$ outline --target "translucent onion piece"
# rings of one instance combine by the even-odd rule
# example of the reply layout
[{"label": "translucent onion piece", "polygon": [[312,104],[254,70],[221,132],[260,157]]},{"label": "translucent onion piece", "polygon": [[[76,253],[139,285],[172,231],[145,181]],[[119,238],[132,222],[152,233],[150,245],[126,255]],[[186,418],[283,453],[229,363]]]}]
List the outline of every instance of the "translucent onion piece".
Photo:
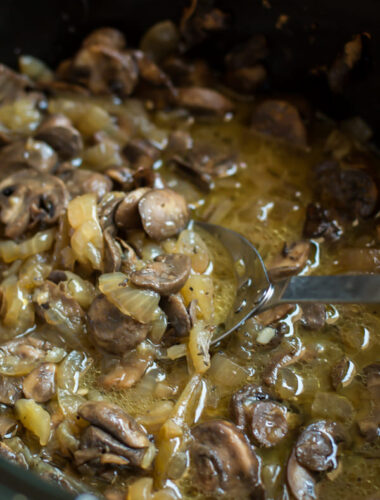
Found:
[{"label": "translucent onion piece", "polygon": [[16,402],[15,407],[16,415],[23,425],[26,428],[35,434],[39,439],[41,446],[46,446],[49,440],[51,420],[49,413],[33,400],[29,399],[21,399]]},{"label": "translucent onion piece", "polygon": [[18,61],[20,72],[26,75],[33,80],[39,82],[47,82],[52,81],[53,77],[53,72],[44,62],[37,58],[30,55],[24,55],[19,57]]},{"label": "translucent onion piece", "polygon": [[236,387],[243,384],[248,374],[245,369],[221,353],[217,353],[212,357],[210,370],[208,374],[210,378],[214,383],[222,388],[225,388],[229,391],[232,387]]},{"label": "translucent onion piece", "polygon": [[205,325],[204,322],[198,321],[191,330],[189,338],[189,351],[192,362],[196,373],[202,374],[208,370],[210,366],[210,356],[209,351],[210,343],[212,336],[212,330]]},{"label": "translucent onion piece", "polygon": [[153,478],[141,478],[129,485],[128,490],[127,500],[151,500],[153,487]]},{"label": "translucent onion piece", "polygon": [[50,250],[54,242],[56,230],[52,228],[48,230],[39,232],[29,239],[24,241],[21,243],[16,243],[10,240],[0,241],[0,257],[4,262],[9,263],[19,259],[24,259],[30,256]]},{"label": "translucent onion piece", "polygon": [[35,321],[35,316],[33,304],[31,298],[31,294],[21,286],[14,275],[3,281],[0,288],[3,295],[3,317],[2,322],[4,326],[13,330],[14,334],[17,334],[25,332],[33,326]]},{"label": "translucent onion piece", "polygon": [[160,298],[158,293],[148,290],[136,289],[126,283],[127,276],[122,273],[108,273],[100,276],[98,285],[101,292],[124,314],[131,316],[141,323],[149,323],[159,318],[161,311],[158,306]]},{"label": "translucent onion piece", "polygon": [[35,97],[31,95],[32,96],[23,97],[19,98],[8,104],[3,104],[0,108],[0,123],[12,131],[23,133],[28,133],[37,127],[41,119],[41,114],[36,105],[36,101]]},{"label": "translucent onion piece", "polygon": [[71,237],[71,246],[78,261],[84,264],[90,264],[94,269],[101,270],[103,257],[103,237],[96,210],[96,195],[92,193],[74,198],[68,205],[68,218],[70,224],[75,231]]},{"label": "translucent onion piece", "polygon": [[212,321],[214,314],[214,290],[213,281],[211,277],[203,275],[191,275],[182,289],[181,292],[187,305],[193,300],[197,301],[199,316],[208,323]]},{"label": "translucent onion piece", "polygon": [[38,254],[28,258],[22,265],[19,271],[19,282],[21,286],[29,290],[33,290],[35,288],[42,285],[45,280],[48,276],[51,271],[52,267],[51,265],[47,263],[47,258],[43,255]]},{"label": "translucent onion piece", "polygon": [[79,407],[86,402],[86,398],[76,394],[72,394],[69,390],[58,389],[57,392],[58,403],[61,410],[64,416],[67,417],[76,415]]},{"label": "translucent onion piece", "polygon": [[15,376],[21,376],[26,375],[43,362],[51,362],[56,363],[61,361],[66,354],[65,350],[58,347],[54,347],[46,352],[39,350],[36,355],[26,356],[24,352],[20,347],[22,347],[21,341],[19,342],[15,341],[0,347],[0,373],[4,375]]},{"label": "translucent onion piece", "polygon": [[154,432],[158,431],[159,427],[168,419],[172,412],[174,406],[173,402],[164,400],[156,403],[150,408],[148,412],[143,415],[136,417],[137,421],[141,424],[150,432]]},{"label": "translucent onion piece", "polygon": [[120,148],[118,144],[108,139],[85,150],[83,154],[83,162],[85,166],[94,169],[101,171],[105,170],[108,167],[123,164],[123,160],[120,154]]},{"label": "translucent onion piece", "polygon": [[210,256],[208,248],[206,244],[198,233],[190,230],[185,230],[180,233],[177,243],[176,248],[176,253],[182,253],[189,256],[191,259],[192,264],[192,268],[195,272],[200,273],[204,273],[209,265],[210,261]]},{"label": "translucent onion piece", "polygon": [[152,327],[150,332],[149,337],[152,342],[157,345],[159,344],[163,336],[166,331],[168,323],[167,316],[160,310],[158,318],[152,322]]},{"label": "translucent onion piece", "polygon": [[69,279],[65,283],[65,287],[69,295],[77,301],[83,308],[87,309],[91,304],[97,294],[96,289],[92,283],[88,281],[73,273],[66,271],[66,275]]},{"label": "translucent onion piece", "polygon": [[72,393],[76,393],[78,390],[81,376],[85,373],[92,364],[92,360],[87,356],[85,352],[74,351],[70,352],[60,364],[57,371],[57,383],[59,388],[66,390]]}]

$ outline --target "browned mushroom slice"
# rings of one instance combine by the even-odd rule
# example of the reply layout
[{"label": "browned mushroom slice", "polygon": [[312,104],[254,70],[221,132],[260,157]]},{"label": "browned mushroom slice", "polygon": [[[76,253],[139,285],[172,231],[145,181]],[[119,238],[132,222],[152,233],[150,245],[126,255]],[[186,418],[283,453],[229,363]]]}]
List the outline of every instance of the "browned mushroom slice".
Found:
[{"label": "browned mushroom slice", "polygon": [[268,365],[264,369],[262,378],[265,384],[270,386],[275,384],[278,376],[279,370],[284,367],[288,366],[298,361],[305,353],[304,347],[300,344],[296,346],[288,344],[284,350],[281,345],[279,352],[274,353]]},{"label": "browned mushroom slice", "polygon": [[305,148],[307,144],[306,130],[298,111],[294,106],[284,101],[276,100],[267,100],[259,104],[254,111],[252,118],[251,125],[252,130],[267,136],[282,140],[297,147]]},{"label": "browned mushroom slice", "polygon": [[255,318],[262,326],[266,326],[274,324],[291,312],[296,307],[292,304],[281,304],[274,307],[255,316]]},{"label": "browned mushroom slice", "polygon": [[159,150],[152,145],[147,139],[134,138],[124,147],[123,152],[124,155],[133,168],[136,169],[141,166],[146,167],[151,167],[156,160],[158,159],[159,155]]},{"label": "browned mushroom slice", "polygon": [[127,191],[131,190],[134,186],[134,182],[133,171],[129,168],[125,166],[114,166],[116,167],[111,167],[106,170],[105,173],[113,182],[117,189],[121,189],[123,191]]},{"label": "browned mushroom slice", "polygon": [[137,228],[141,227],[141,220],[139,212],[139,202],[143,197],[146,194],[150,191],[150,188],[142,187],[128,193],[118,206],[115,212],[115,217],[114,217],[116,226],[125,230]]},{"label": "browned mushroom slice", "polygon": [[47,117],[38,128],[35,136],[36,138],[45,142],[51,146],[58,154],[62,159],[67,160],[71,159],[79,155],[83,148],[83,143],[82,138],[78,130],[73,127],[69,119],[65,115],[55,114]]},{"label": "browned mushroom slice", "polygon": [[166,186],[166,184],[159,172],[156,171],[151,168],[145,167],[139,167],[136,171],[133,176],[134,182],[135,187],[138,188],[143,187],[147,187],[157,189],[164,189]]},{"label": "browned mushroom slice", "polygon": [[175,335],[171,340],[174,340],[188,335],[192,326],[191,319],[190,315],[185,306],[182,296],[179,293],[174,295],[169,295],[169,297],[163,297],[160,302],[160,306],[167,316],[169,325],[174,329]]},{"label": "browned mushroom slice", "polygon": [[12,437],[16,432],[17,431],[18,423],[14,418],[9,417],[5,415],[1,415],[0,418],[0,436],[3,440],[4,437]]},{"label": "browned mushroom slice", "polygon": [[0,206],[1,210],[0,217],[1,222],[5,225],[5,235],[10,238],[16,238],[26,231],[40,224],[46,225],[50,225],[55,223],[66,208],[68,201],[68,193],[62,181],[56,177],[48,174],[43,174],[30,170],[23,170],[13,175],[9,176],[0,183]]},{"label": "browned mushroom slice", "polygon": [[316,189],[322,205],[335,208],[343,218],[352,220],[358,217],[369,217],[374,211],[378,201],[378,190],[375,182],[371,175],[365,170],[361,168],[342,168],[336,161],[327,161],[317,166],[315,171],[316,183]]},{"label": "browned mushroom slice", "polygon": [[247,94],[253,93],[259,86],[263,84],[267,77],[267,72],[264,66],[260,64],[250,67],[245,67],[234,70],[229,71],[225,76],[225,81],[227,85],[239,92]]},{"label": "browned mushroom slice", "polygon": [[17,99],[19,97],[21,97],[28,88],[33,88],[34,84],[29,78],[25,76],[15,72],[6,66],[0,63],[0,104]]},{"label": "browned mushroom slice", "polygon": [[264,401],[256,403],[252,406],[250,428],[251,435],[257,444],[266,447],[271,447],[277,444],[286,436],[288,432],[287,411],[285,407],[279,403],[271,401]]},{"label": "browned mushroom slice", "polygon": [[17,464],[25,468],[29,468],[25,458],[22,454],[23,453],[17,453],[12,450],[8,445],[3,442],[0,442],[0,456],[5,459],[9,461]]},{"label": "browned mushroom slice", "polygon": [[185,154],[188,150],[192,148],[193,144],[193,140],[191,136],[187,131],[178,129],[174,131],[169,135],[168,142],[166,149],[170,154]]},{"label": "browned mushroom slice", "polygon": [[139,50],[135,50],[131,52],[131,53],[137,65],[139,73],[140,78],[153,85],[167,87],[173,95],[176,95],[176,92],[172,85],[171,81],[167,74],[160,69],[150,56]]},{"label": "browned mushroom slice", "polygon": [[286,407],[275,401],[269,400],[270,396],[260,387],[252,385],[246,385],[231,397],[230,408],[231,415],[236,424],[248,433],[259,446],[270,447],[274,446],[284,438],[288,432],[287,411]]},{"label": "browned mushroom slice", "polygon": [[53,149],[45,142],[29,138],[25,140],[16,141],[1,149],[0,161],[3,169],[8,169],[13,174],[18,169],[31,168],[41,173],[51,173],[56,166],[58,161],[57,156]]},{"label": "browned mushroom slice", "polygon": [[119,271],[121,267],[122,255],[122,250],[119,242],[115,238],[115,232],[112,226],[108,226],[103,232],[104,246],[104,272],[106,273],[115,272]]},{"label": "browned mushroom slice", "polygon": [[317,500],[317,495],[315,489],[316,481],[313,475],[305,468],[299,464],[296,458],[294,449],[290,456],[287,466],[287,481],[290,488],[291,492],[297,500]]},{"label": "browned mushroom slice", "polygon": [[110,372],[99,378],[99,382],[101,386],[108,390],[125,390],[135,385],[143,376],[147,369],[151,364],[153,360],[151,352],[143,353],[136,351],[132,351],[122,359],[121,363],[112,368]]},{"label": "browned mushroom slice", "polygon": [[56,365],[52,363],[44,363],[33,370],[23,381],[23,391],[26,398],[31,399],[37,402],[42,403],[49,401],[55,393],[55,381]]},{"label": "browned mushroom slice", "polygon": [[324,471],[336,468],[337,464],[337,443],[342,437],[336,424],[332,422],[318,421],[306,427],[298,438],[295,448],[295,453],[298,463],[312,471]]},{"label": "browned mushroom slice", "polygon": [[74,198],[83,194],[90,193],[96,194],[98,200],[99,200],[112,189],[112,182],[108,177],[100,173],[85,169],[79,169],[63,171],[58,174],[65,184],[66,187],[69,192],[71,198]]},{"label": "browned mushroom slice", "polygon": [[138,80],[138,67],[135,60],[131,54],[125,51],[120,51],[108,45],[93,44],[82,48],[71,61],[61,64],[57,71],[57,75],[59,78],[81,84],[88,88],[93,94],[106,94],[113,93],[123,97],[130,95],[136,87]]},{"label": "browned mushroom slice", "polygon": [[131,317],[127,316],[120,312],[118,308],[109,302],[104,295],[99,295],[92,303],[87,313],[89,329],[89,333],[92,339],[97,346],[111,353],[120,354],[132,349],[146,338],[149,331],[149,325],[140,323]]},{"label": "browned mushroom slice", "polygon": [[330,373],[331,383],[334,389],[337,390],[338,388],[347,386],[353,379],[356,373],[356,367],[354,363],[348,358],[344,356],[333,366]]},{"label": "browned mushroom slice", "polygon": [[302,304],[302,312],[303,314],[301,319],[302,325],[306,328],[310,330],[318,330],[324,327],[326,322],[326,309],[324,304],[312,303],[314,304]]},{"label": "browned mushroom slice", "polygon": [[88,47],[92,45],[102,45],[111,47],[117,49],[122,49],[126,46],[126,41],[124,35],[118,30],[113,28],[107,27],[97,29],[92,32],[83,40],[82,45],[84,47]]},{"label": "browned mushroom slice", "polygon": [[194,440],[190,447],[190,455],[192,463],[193,477],[193,484],[199,490],[208,495],[224,493],[229,495],[233,494],[238,498],[244,498],[248,495],[253,495],[249,498],[262,499],[263,493],[259,476],[259,460],[249,445],[244,436],[232,423],[221,420],[213,420],[196,426],[191,430]]},{"label": "browned mushroom slice", "polygon": [[209,66],[206,62],[200,59],[194,60],[186,60],[176,55],[173,55],[166,58],[161,64],[161,66],[170,77],[174,84],[179,87],[188,87],[192,86],[201,87],[205,87],[210,86],[213,82],[213,77],[212,72]]},{"label": "browned mushroom slice", "polygon": [[78,413],[81,417],[108,433],[125,445],[137,449],[149,446],[150,442],[146,433],[143,429],[131,416],[126,413],[118,406],[114,404],[101,401],[90,401],[85,403],[79,408]]},{"label": "browned mushroom slice", "polygon": [[301,241],[293,243],[289,246],[285,244],[280,254],[274,258],[268,266],[268,272],[271,279],[275,281],[298,273],[305,267],[310,253],[311,245],[309,241]]},{"label": "browned mushroom slice", "polygon": [[178,95],[176,99],[176,102],[178,106],[186,108],[195,113],[203,114],[224,116],[225,114],[234,110],[234,105],[232,101],[217,91],[203,87],[182,87],[178,89]]},{"label": "browned mushroom slice", "polygon": [[17,400],[22,397],[22,379],[18,377],[13,377],[2,375],[0,375],[0,403],[4,404],[8,406],[14,406]]},{"label": "browned mushroom slice", "polygon": [[133,272],[130,277],[132,283],[137,286],[150,289],[162,295],[168,295],[177,293],[185,284],[189,276],[191,268],[191,261],[190,257],[182,254],[170,254],[157,256],[153,262],[147,264],[143,269]]},{"label": "browned mushroom slice", "polygon": [[[120,463],[123,465],[129,465],[136,466],[140,465],[146,452],[143,448],[137,449],[127,446],[116,439],[111,435],[98,427],[91,425],[85,429],[85,430],[81,436],[80,443],[80,449],[74,453],[77,465],[80,465],[90,458],[93,460],[93,456],[88,453],[88,450],[95,450],[100,454],[101,463],[106,462],[102,459],[105,454],[111,454],[117,457],[118,456],[123,457],[127,460]],[[117,460],[110,462],[116,465],[120,464]],[[82,450],[86,450],[86,453],[82,453]]]},{"label": "browned mushroom slice", "polygon": [[339,239],[342,233],[342,229],[339,225],[337,221],[335,221],[332,215],[318,203],[311,203],[307,206],[306,213],[306,217],[303,229],[303,235],[307,238],[312,238],[325,237],[325,238],[333,241]]},{"label": "browned mushroom slice", "polygon": [[234,156],[222,154],[211,149],[209,146],[201,145],[189,151],[182,156],[176,155],[172,157],[172,162],[185,173],[202,189],[207,190],[213,187],[213,181],[217,178],[225,178],[235,174],[237,171],[237,164]]},{"label": "browned mushroom slice", "polygon": [[148,236],[156,240],[162,240],[176,235],[185,228],[189,220],[189,213],[185,198],[181,195],[170,189],[152,189],[141,198],[138,204],[138,208],[144,229]]}]

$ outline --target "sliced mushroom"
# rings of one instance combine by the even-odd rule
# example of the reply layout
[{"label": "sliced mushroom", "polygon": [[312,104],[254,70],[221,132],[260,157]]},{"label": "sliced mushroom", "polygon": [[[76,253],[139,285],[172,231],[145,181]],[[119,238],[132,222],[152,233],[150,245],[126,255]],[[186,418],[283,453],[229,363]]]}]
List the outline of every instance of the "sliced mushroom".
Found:
[{"label": "sliced mushroom", "polygon": [[334,389],[336,390],[341,387],[344,387],[350,384],[354,377],[356,373],[356,368],[355,363],[345,356],[335,364],[332,368],[330,373],[331,383]]},{"label": "sliced mushroom", "polygon": [[1,210],[0,217],[2,223],[5,224],[5,235],[10,238],[15,238],[23,234],[26,230],[31,229],[38,225],[51,225],[57,222],[58,218],[64,211],[68,202],[68,193],[62,181],[56,177],[48,174],[43,174],[30,170],[23,170],[13,175],[9,176],[0,183],[0,206]]},{"label": "sliced mushroom", "polygon": [[28,168],[33,169],[41,173],[51,173],[57,165],[58,159],[57,155],[49,145],[41,140],[35,140],[31,138],[27,138],[29,139],[16,141],[2,148],[0,157],[1,167],[13,175],[17,169],[18,170]]},{"label": "sliced mushroom", "polygon": [[139,167],[133,175],[134,185],[136,188],[147,187],[157,189],[162,189],[166,187],[166,184],[159,172],[147,167]]},{"label": "sliced mushroom", "polygon": [[143,197],[146,194],[151,190],[146,187],[142,187],[128,193],[118,206],[115,212],[115,222],[116,226],[125,230],[137,228],[141,227],[141,220],[138,207],[140,201]]},{"label": "sliced mushroom", "polygon": [[375,181],[367,171],[362,168],[344,168],[334,161],[326,161],[318,166],[315,171],[316,183],[316,189],[322,205],[336,209],[344,219],[353,220],[358,217],[369,217],[374,211],[378,201],[378,190]]},{"label": "sliced mushroom", "polygon": [[280,254],[274,258],[268,266],[268,272],[271,280],[275,281],[298,273],[305,267],[310,253],[311,245],[309,241],[300,241],[294,243],[289,246],[285,244]]},{"label": "sliced mushroom", "polygon": [[120,243],[115,239],[115,232],[112,226],[108,226],[103,232],[104,246],[104,272],[106,273],[115,272],[119,271],[121,267],[122,257],[122,251]]},{"label": "sliced mushroom", "polygon": [[13,418],[9,417],[5,415],[1,415],[0,418],[0,438],[2,439],[5,437],[12,437],[17,431],[18,421]]},{"label": "sliced mushroom", "polygon": [[319,472],[329,470],[337,467],[337,460],[338,442],[342,440],[342,435],[337,425],[333,422],[319,421],[311,424],[303,430],[296,443],[295,449],[295,453],[298,463],[309,470]]},{"label": "sliced mushroom", "polygon": [[256,107],[253,114],[251,122],[251,129],[260,134],[282,140],[289,144],[302,148],[307,148],[307,139],[306,130],[297,108],[287,102],[278,100],[265,100]]},{"label": "sliced mushroom", "polygon": [[335,240],[339,239],[342,233],[342,229],[332,215],[318,203],[311,203],[307,206],[306,213],[306,217],[303,229],[303,235],[307,238],[314,238],[323,237],[329,240],[335,241]]},{"label": "sliced mushroom", "polygon": [[296,458],[294,449],[290,456],[287,466],[287,481],[290,488],[291,492],[297,500],[317,500],[317,495],[315,490],[316,484],[316,479],[308,470],[299,464]]},{"label": "sliced mushroom", "polygon": [[138,50],[133,50],[131,53],[137,65],[138,70],[140,78],[145,81],[152,85],[166,87],[174,95],[176,95],[176,92],[172,85],[172,83],[170,79],[166,73],[160,69],[150,56],[142,51]]},{"label": "sliced mushroom", "polygon": [[169,135],[168,142],[166,149],[170,154],[185,154],[188,150],[192,148],[193,144],[193,140],[189,132],[179,129],[174,131]]},{"label": "sliced mushroom", "polygon": [[24,94],[26,90],[33,88],[34,84],[29,78],[14,71],[2,64],[0,64],[0,104],[4,104],[6,102],[10,102],[20,97]]},{"label": "sliced mushroom", "polygon": [[168,295],[177,293],[185,284],[189,276],[191,268],[191,260],[189,256],[181,254],[158,255],[153,262],[149,263],[142,269],[133,272],[130,277],[132,283],[138,287],[147,288],[157,292],[161,295]]},{"label": "sliced mushroom", "polygon": [[153,164],[159,157],[159,150],[153,146],[149,140],[145,139],[134,138],[124,147],[123,152],[124,155],[133,168],[136,169],[141,166],[150,168]]},{"label": "sliced mushroom", "polygon": [[366,440],[371,442],[378,439],[380,427],[380,363],[372,363],[364,368],[363,373],[365,377],[365,383],[371,399],[372,407],[366,416],[358,421],[359,430]]},{"label": "sliced mushroom", "polygon": [[138,204],[138,208],[144,229],[148,236],[156,240],[162,240],[176,235],[185,228],[189,220],[189,211],[185,200],[183,196],[170,189],[152,189],[145,194],[140,200]]},{"label": "sliced mushroom", "polygon": [[298,361],[305,353],[305,349],[300,342],[297,346],[292,344],[290,345],[288,344],[284,350],[280,344],[280,351],[273,354],[269,364],[264,369],[262,378],[265,384],[270,386],[275,384],[278,376],[279,370],[284,367],[288,366]]},{"label": "sliced mushroom", "polygon": [[140,323],[131,317],[127,316],[120,312],[118,308],[109,302],[104,295],[99,295],[92,303],[87,313],[89,330],[89,334],[96,345],[109,352],[117,354],[122,354],[127,351],[132,349],[146,338],[149,331],[149,325]]},{"label": "sliced mushroom", "polygon": [[112,182],[108,177],[100,173],[85,169],[79,168],[81,169],[70,170],[59,173],[59,177],[63,180],[69,192],[71,198],[74,198],[83,194],[92,193],[96,194],[98,200],[99,200],[112,189]]},{"label": "sliced mushroom", "polygon": [[192,326],[191,318],[189,313],[185,306],[182,296],[179,294],[174,294],[167,297],[163,297],[160,302],[160,306],[167,316],[168,320],[169,326],[173,328],[175,334],[174,339],[171,336],[171,340],[174,340],[188,335]]},{"label": "sliced mushroom", "polygon": [[236,498],[248,497],[258,499],[263,498],[263,491],[260,484],[259,471],[259,460],[241,432],[231,423],[222,420],[215,420],[200,424],[192,429],[192,435],[194,439],[190,447],[190,454],[193,472],[193,483],[196,488],[206,495],[214,495],[222,493],[236,496]]},{"label": "sliced mushroom", "polygon": [[126,51],[121,51],[110,45],[91,44],[82,48],[71,61],[66,61],[59,66],[57,73],[58,78],[83,85],[95,94],[116,94],[121,97],[125,97],[131,94],[134,90],[138,82],[138,74],[139,70],[136,61],[132,54]]},{"label": "sliced mushroom", "polygon": [[22,379],[18,377],[14,377],[2,375],[0,375],[0,403],[4,404],[8,406],[14,406],[14,405],[18,399],[22,398]]},{"label": "sliced mushroom", "polygon": [[67,160],[74,158],[80,154],[83,148],[83,143],[82,138],[78,130],[73,127],[69,119],[65,115],[59,114],[55,114],[47,117],[38,128],[35,137],[38,139],[43,141],[51,146],[58,154],[62,159]]},{"label": "sliced mushroom", "polygon": [[176,101],[178,106],[186,108],[195,113],[210,115],[215,115],[224,116],[225,114],[234,110],[234,105],[232,101],[217,91],[203,87],[182,87],[178,89],[178,94]]},{"label": "sliced mushroom", "polygon": [[100,401],[89,401],[80,406],[78,413],[83,419],[100,428],[111,435],[116,439],[125,445],[137,449],[149,447],[150,442],[146,433],[140,425],[130,416],[126,413],[118,406],[111,403]]},{"label": "sliced mushroom", "polygon": [[256,64],[255,66],[249,67],[245,67],[233,70],[228,71],[225,76],[225,81],[227,85],[237,91],[245,94],[249,94],[253,93],[256,89],[264,83],[267,77],[267,72],[265,68],[262,64]]},{"label": "sliced mushroom", "polygon": [[234,156],[224,154],[216,151],[205,145],[199,145],[181,155],[174,155],[171,160],[174,165],[187,175],[202,189],[207,190],[211,189],[214,185],[215,178],[225,178],[235,174],[237,171],[237,163]]},{"label": "sliced mushroom", "polygon": [[322,329],[325,325],[326,321],[326,309],[324,304],[314,303],[310,304],[302,304],[302,315],[301,322],[304,327],[310,330],[318,330]]},{"label": "sliced mushroom", "polygon": [[121,190],[125,192],[125,191],[129,191],[134,187],[135,183],[134,179],[133,172],[129,167],[123,166],[116,166],[106,169],[105,173],[113,182],[116,188]]},{"label": "sliced mushroom", "polygon": [[[90,424],[81,435],[80,444],[80,450],[76,451],[74,454],[77,465],[81,465],[89,458],[94,459],[93,456],[89,455],[88,450],[97,451],[99,455],[97,457],[101,463],[112,463],[116,465],[123,465],[140,466],[146,452],[144,448],[137,449],[127,446],[111,435],[100,428]],[[120,462],[116,460],[110,461],[111,460],[104,461],[104,454],[111,454],[116,457],[124,457],[126,460]],[[86,449],[86,454],[81,451]]]},{"label": "sliced mushroom", "polygon": [[230,409],[232,417],[236,424],[246,432],[258,446],[270,447],[274,446],[280,442],[288,433],[288,428],[287,411],[286,407],[276,401],[270,400],[270,396],[262,388],[252,385],[245,386],[232,396],[230,404]]},{"label": "sliced mushroom", "polygon": [[293,310],[295,306],[292,304],[281,304],[273,308],[258,314],[254,317],[262,326],[266,326],[274,324],[283,318]]},{"label": "sliced mushroom", "polygon": [[92,32],[83,40],[82,45],[84,47],[88,47],[92,45],[102,45],[111,47],[117,49],[123,49],[126,45],[126,41],[124,36],[118,29],[107,27],[97,29]]},{"label": "sliced mushroom", "polygon": [[56,390],[55,381],[56,365],[53,363],[44,363],[33,370],[28,376],[24,378],[23,385],[23,391],[26,398],[31,399],[39,403],[43,403],[49,401],[54,395]]},{"label": "sliced mushroom", "polygon": [[212,86],[214,80],[212,72],[208,64],[203,59],[189,60],[185,59],[176,55],[173,55],[166,58],[161,64],[162,67],[169,76],[174,84],[179,87],[189,87],[193,86],[200,87]]},{"label": "sliced mushroom", "polygon": [[123,357],[121,363],[117,365],[109,372],[100,378],[99,382],[101,386],[108,390],[124,390],[134,386],[143,376],[153,360],[152,352],[143,353],[136,351],[132,351],[127,357]]},{"label": "sliced mushroom", "polygon": [[3,442],[0,442],[0,456],[5,459],[9,461],[17,464],[25,468],[29,468],[28,467],[25,457],[21,454],[23,453],[17,453],[11,449],[8,445]]}]

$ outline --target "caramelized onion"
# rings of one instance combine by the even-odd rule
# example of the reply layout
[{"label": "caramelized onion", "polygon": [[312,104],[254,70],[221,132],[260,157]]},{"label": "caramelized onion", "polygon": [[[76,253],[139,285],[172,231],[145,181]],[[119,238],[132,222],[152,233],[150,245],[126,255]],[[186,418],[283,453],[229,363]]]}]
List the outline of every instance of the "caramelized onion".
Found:
[{"label": "caramelized onion", "polygon": [[24,259],[30,256],[50,250],[54,241],[56,232],[54,228],[39,232],[32,237],[26,240],[21,243],[17,243],[11,240],[0,241],[0,257],[4,262],[9,263],[19,259]]}]

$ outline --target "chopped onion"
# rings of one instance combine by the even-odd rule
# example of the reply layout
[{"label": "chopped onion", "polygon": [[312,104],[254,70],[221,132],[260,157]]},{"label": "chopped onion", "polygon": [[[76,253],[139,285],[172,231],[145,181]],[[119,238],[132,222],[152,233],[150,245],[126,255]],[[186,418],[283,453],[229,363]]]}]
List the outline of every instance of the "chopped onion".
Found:
[{"label": "chopped onion", "polygon": [[348,423],[352,421],[354,417],[354,409],[352,403],[345,397],[332,392],[317,392],[311,407],[312,416],[326,418],[334,420],[338,420],[345,423]]},{"label": "chopped onion", "polygon": [[189,305],[192,300],[196,300],[199,314],[205,321],[209,323],[212,321],[214,314],[214,290],[213,281],[211,277],[203,275],[191,275],[182,289],[181,292],[184,298],[186,305]]},{"label": "chopped onion", "polygon": [[33,290],[35,287],[41,286],[51,271],[52,267],[51,265],[47,263],[47,258],[43,255],[38,254],[28,258],[22,265],[19,271],[19,280],[20,286],[29,290]]},{"label": "chopped onion", "polygon": [[89,193],[75,198],[68,204],[68,219],[70,224],[75,231],[71,237],[71,246],[78,261],[84,264],[90,264],[94,269],[101,270],[103,257],[103,237],[97,214],[96,197],[95,193]]},{"label": "chopped onion", "polygon": [[110,273],[99,276],[99,289],[123,314],[131,316],[141,323],[148,323],[160,318],[161,311],[158,306],[160,299],[160,295],[153,291],[134,288],[127,283],[125,284],[127,276],[122,273]]},{"label": "chopped onion", "polygon": [[15,409],[16,415],[23,425],[26,428],[35,434],[39,439],[41,446],[46,446],[49,440],[51,420],[50,414],[32,399],[19,399],[15,405]]},{"label": "chopped onion", "polygon": [[186,356],[188,347],[187,344],[183,343],[184,344],[179,344],[171,346],[167,349],[167,357],[172,360],[173,360]]},{"label": "chopped onion", "polygon": [[26,75],[33,80],[37,82],[49,82],[53,80],[54,75],[52,71],[44,62],[37,58],[33,56],[29,55],[23,55],[19,57],[18,61],[20,72]]},{"label": "chopped onion", "polygon": [[248,376],[248,372],[242,367],[221,353],[216,353],[212,358],[209,373],[210,379],[217,385],[228,390],[232,387],[236,387],[243,384]]},{"label": "chopped onion", "polygon": [[52,247],[55,237],[56,229],[49,229],[49,230],[38,232],[32,237],[20,243],[16,243],[11,240],[6,240],[0,241],[0,257],[4,262],[9,263],[19,259],[24,259],[33,255],[47,251]]},{"label": "chopped onion", "polygon": [[31,295],[28,291],[23,288],[17,278],[13,275],[3,281],[0,287],[3,295],[3,302],[2,309],[3,317],[2,321],[3,325],[13,330],[13,335],[25,332],[33,326],[35,321],[35,317],[34,308]]},{"label": "chopped onion", "polygon": [[176,252],[184,254],[190,256],[192,264],[192,268],[195,272],[200,273],[204,273],[209,265],[210,261],[210,256],[208,248],[206,244],[198,233],[190,230],[185,230],[180,233],[177,243],[176,248]]},{"label": "chopped onion", "polygon": [[85,353],[85,352],[73,351],[70,352],[60,364],[57,371],[57,383],[59,388],[66,390],[72,393],[77,393],[79,386],[80,378],[88,369],[91,365],[92,361]]},{"label": "chopped onion", "polygon": [[150,432],[154,432],[158,431],[159,427],[168,419],[173,410],[174,405],[171,401],[167,401],[163,400],[155,404],[150,408],[148,412],[143,415],[137,417],[137,421],[145,427]]},{"label": "chopped onion", "polygon": [[80,406],[86,402],[85,398],[81,396],[76,394],[72,394],[70,391],[62,389],[58,389],[57,392],[58,403],[60,408],[62,412],[65,417],[76,415],[78,410]]},{"label": "chopped onion", "polygon": [[209,350],[210,344],[212,337],[212,330],[205,325],[204,322],[198,321],[190,331],[189,342],[189,351],[194,368],[196,373],[202,374],[208,370],[210,366],[210,357]]},{"label": "chopped onion", "polygon": [[70,296],[76,300],[83,308],[87,309],[91,304],[97,294],[96,289],[92,283],[69,271],[65,271],[66,275],[68,279],[64,282],[64,286]]},{"label": "chopped onion", "polygon": [[149,336],[150,340],[155,344],[158,345],[166,331],[168,323],[168,321],[167,317],[164,312],[160,310],[160,313],[157,319],[152,322],[152,327]]}]

